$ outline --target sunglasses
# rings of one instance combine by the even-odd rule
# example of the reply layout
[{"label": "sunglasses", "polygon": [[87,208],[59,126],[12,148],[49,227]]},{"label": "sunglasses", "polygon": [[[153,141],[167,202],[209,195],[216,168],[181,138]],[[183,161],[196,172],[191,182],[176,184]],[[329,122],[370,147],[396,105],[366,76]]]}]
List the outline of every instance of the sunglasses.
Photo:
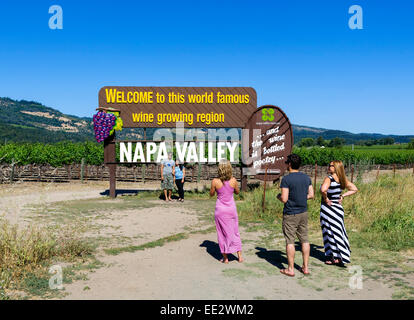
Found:
[{"label": "sunglasses", "polygon": [[334,167],[334,165],[330,164],[329,163],[328,167]]}]

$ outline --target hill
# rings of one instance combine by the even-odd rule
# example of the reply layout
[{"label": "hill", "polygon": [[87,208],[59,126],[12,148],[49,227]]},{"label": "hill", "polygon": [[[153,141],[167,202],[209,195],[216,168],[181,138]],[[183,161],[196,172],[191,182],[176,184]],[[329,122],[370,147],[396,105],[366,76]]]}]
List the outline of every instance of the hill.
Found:
[{"label": "hill", "polygon": [[78,141],[93,140],[93,128],[91,122],[91,118],[82,118],[64,114],[52,108],[47,107],[37,102],[22,100],[18,101],[7,98],[0,98],[0,111],[2,115],[0,119],[0,141],[27,142],[57,142],[67,140],[76,142]]},{"label": "hill", "polygon": [[347,144],[355,143],[359,141],[366,140],[377,140],[383,138],[393,138],[396,143],[406,143],[410,141],[410,139],[414,139],[414,135],[385,135],[377,133],[357,133],[357,134],[345,131],[328,129],[310,127],[298,125],[292,125],[293,132],[294,138],[295,143],[297,143],[303,138],[312,138],[316,139],[321,136],[326,140],[330,140],[336,137],[344,138]]},{"label": "hill", "polygon": [[[0,119],[0,142],[8,141],[11,142],[48,142],[52,143],[62,141],[71,141],[75,142],[84,141],[94,141],[93,126],[91,117],[79,117],[65,114],[55,109],[45,106],[38,102],[22,100],[18,101],[13,99],[0,97],[0,111],[3,115]],[[375,133],[360,133],[356,134],[344,131],[319,128],[297,125],[293,125],[293,131],[295,144],[303,138],[309,137],[316,138],[322,136],[325,140],[329,140],[338,137],[344,138],[348,144],[363,140],[377,139],[390,137],[394,138],[395,142],[402,143],[408,142],[413,136],[384,135]],[[138,139],[143,135],[141,130],[136,131],[124,130],[118,138],[125,139]],[[147,138],[151,138],[155,129],[147,129]]]}]

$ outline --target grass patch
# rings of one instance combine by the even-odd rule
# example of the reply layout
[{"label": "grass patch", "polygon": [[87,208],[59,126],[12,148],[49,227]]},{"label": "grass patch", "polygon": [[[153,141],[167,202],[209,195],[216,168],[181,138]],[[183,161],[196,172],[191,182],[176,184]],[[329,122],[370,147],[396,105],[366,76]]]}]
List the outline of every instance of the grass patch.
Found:
[{"label": "grass patch", "polygon": [[34,296],[43,297],[47,294],[50,293],[51,289],[49,287],[49,278],[45,276],[39,276],[33,273],[28,273],[24,278],[22,287],[25,288],[25,292],[31,296]]},{"label": "grass patch", "polygon": [[278,275],[280,274],[279,269],[272,265],[272,264],[261,262],[257,262],[255,263],[245,263],[245,266],[251,268],[255,268],[264,272],[268,275]]},{"label": "grass patch", "polygon": [[[375,182],[357,184],[359,192],[353,196],[344,200],[345,224],[349,238],[352,252],[351,257],[352,265],[358,265],[362,267],[364,277],[373,281],[380,281],[391,286],[394,290],[393,299],[414,299],[414,290],[404,279],[412,276],[413,268],[405,263],[409,260],[406,252],[414,247],[414,180],[412,176],[390,175],[382,175]],[[266,248],[277,249],[285,253],[284,243],[274,243],[275,233],[280,234],[283,215],[283,205],[276,197],[280,190],[276,185],[266,189],[265,210],[262,210],[263,188],[261,187],[244,194],[244,201],[237,203],[240,225],[245,227],[246,231],[257,232],[261,230],[266,231],[260,239],[261,245]],[[311,264],[311,277],[301,279],[297,282],[306,287],[319,291],[329,284],[335,290],[349,290],[348,280],[351,275],[347,269],[330,268],[327,275],[322,261],[314,260]],[[323,260],[323,245],[319,222],[320,200],[320,194],[316,192],[316,199],[308,201],[309,225],[310,242],[320,247],[318,257]],[[297,254],[295,262],[301,265],[301,257]],[[259,265],[250,265],[248,267],[261,269]],[[336,280],[332,283],[333,276]]]},{"label": "grass patch", "polygon": [[113,248],[104,249],[104,252],[111,255],[117,255],[124,252],[133,252],[147,249],[156,247],[160,247],[166,244],[166,243],[178,241],[188,238],[191,234],[207,234],[215,231],[215,225],[205,229],[198,230],[194,230],[186,233],[180,233],[169,236],[139,245],[132,245],[123,247]]},{"label": "grass patch", "polygon": [[[371,246],[377,248],[394,251],[398,251],[414,247],[414,179],[410,176],[400,176],[384,175],[374,182],[357,185],[359,189],[358,193],[352,197],[345,199],[344,203],[345,219],[345,225],[351,240],[351,245],[361,247]],[[275,198],[280,191],[279,186],[273,186],[266,189],[265,210],[262,210],[263,186],[243,195],[245,200],[237,203],[240,225],[247,226],[247,230],[256,231],[262,227],[271,230],[275,225],[279,230],[283,215],[283,204]],[[315,199],[308,201],[309,224],[311,230],[315,231],[319,230],[320,194],[316,193]]]},{"label": "grass patch", "polygon": [[49,279],[48,268],[54,261],[74,261],[79,258],[85,259],[92,254],[93,249],[88,243],[78,238],[71,232],[59,232],[59,235],[55,235],[48,229],[30,226],[25,229],[18,229],[17,225],[12,225],[7,221],[0,221],[0,282],[2,290],[1,294],[6,292],[6,289],[27,291],[29,294],[43,296],[50,286],[46,285],[45,279]]},{"label": "grass patch", "polygon": [[[205,185],[200,189],[196,188],[192,190],[185,190],[185,199],[202,200],[206,200],[210,199],[209,193],[209,189],[210,188]],[[159,199],[160,195],[163,195],[163,192],[159,190],[156,190],[152,191],[145,191],[139,192],[136,196],[132,196],[135,198],[142,199]],[[173,193],[177,192],[176,188]]]},{"label": "grass patch", "polygon": [[134,245],[123,247],[104,249],[104,252],[111,255],[117,255],[124,252],[133,252],[150,248],[159,247],[164,245],[165,243],[177,241],[188,238],[188,234],[186,233],[179,233],[174,235],[173,235],[162,238],[154,241],[139,245]]},{"label": "grass patch", "polygon": [[78,220],[84,218],[95,217],[99,213],[137,209],[153,207],[153,204],[146,201],[138,197],[132,196],[123,196],[116,199],[104,198],[65,201],[61,201],[46,205],[39,205],[30,207],[37,213],[33,218],[52,218],[59,222],[68,222],[74,219]]},{"label": "grass patch", "polygon": [[263,275],[261,274],[256,273],[250,270],[232,268],[228,269],[224,269],[222,272],[224,276],[231,277],[235,278],[242,281],[246,281],[249,277],[263,277]]},{"label": "grass patch", "polygon": [[191,234],[208,234],[213,232],[216,231],[216,227],[215,226],[211,226],[205,229],[198,230],[194,230],[189,232]]}]

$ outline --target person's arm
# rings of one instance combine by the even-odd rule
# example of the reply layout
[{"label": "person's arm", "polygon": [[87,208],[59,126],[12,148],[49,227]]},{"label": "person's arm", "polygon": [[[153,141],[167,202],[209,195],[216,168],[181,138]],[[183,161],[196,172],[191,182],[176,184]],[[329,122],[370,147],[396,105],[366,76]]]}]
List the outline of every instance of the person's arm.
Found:
[{"label": "person's arm", "polygon": [[164,165],[165,164],[161,163],[161,180],[165,179],[163,177],[163,171]]},{"label": "person's arm", "polygon": [[234,192],[237,196],[240,193],[239,186],[237,181],[233,176],[232,181],[232,187],[234,188]]},{"label": "person's arm", "polygon": [[175,176],[175,165],[173,165],[172,168],[172,173],[174,179]]},{"label": "person's arm", "polygon": [[[281,182],[280,185],[280,186],[282,193],[280,193],[277,195],[277,199],[283,203],[285,203],[288,201],[289,191],[289,185],[286,177],[283,177]],[[283,194],[283,198],[282,196]]]},{"label": "person's arm", "polygon": [[210,193],[210,197],[214,196],[215,195],[216,187],[216,181],[214,178],[211,183]]},{"label": "person's arm", "polygon": [[281,193],[279,193],[277,197],[282,203],[286,203],[288,201],[289,193],[289,188],[281,188]]},{"label": "person's arm", "polygon": [[323,201],[330,205],[332,204],[330,200],[329,200],[327,196],[327,192],[329,188],[331,182],[328,176],[324,180],[323,185],[322,183],[321,188],[320,190],[322,195]]},{"label": "person's arm", "polygon": [[183,167],[182,173],[183,171],[182,183],[184,183],[185,177],[185,167]]},{"label": "person's arm", "polygon": [[351,182],[348,179],[347,181],[346,188],[348,191],[342,195],[341,196],[341,203],[343,199],[343,198],[349,196],[350,196],[358,192],[358,190],[356,186]]},{"label": "person's arm", "polygon": [[307,197],[308,201],[309,199],[313,199],[314,197],[314,190],[312,184],[310,184],[308,189],[308,193]]}]

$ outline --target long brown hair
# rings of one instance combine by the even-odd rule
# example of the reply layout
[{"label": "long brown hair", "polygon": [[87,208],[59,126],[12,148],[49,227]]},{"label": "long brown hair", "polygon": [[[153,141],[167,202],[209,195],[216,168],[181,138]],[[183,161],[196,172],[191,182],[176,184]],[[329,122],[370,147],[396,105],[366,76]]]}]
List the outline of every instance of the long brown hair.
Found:
[{"label": "long brown hair", "polygon": [[232,168],[231,164],[229,160],[224,160],[220,162],[218,166],[218,174],[219,178],[222,182],[230,180],[232,176]]},{"label": "long brown hair", "polygon": [[346,176],[344,167],[342,161],[338,160],[337,160],[332,161],[332,162],[335,169],[335,172],[338,177],[341,189],[345,189],[348,181]]}]

